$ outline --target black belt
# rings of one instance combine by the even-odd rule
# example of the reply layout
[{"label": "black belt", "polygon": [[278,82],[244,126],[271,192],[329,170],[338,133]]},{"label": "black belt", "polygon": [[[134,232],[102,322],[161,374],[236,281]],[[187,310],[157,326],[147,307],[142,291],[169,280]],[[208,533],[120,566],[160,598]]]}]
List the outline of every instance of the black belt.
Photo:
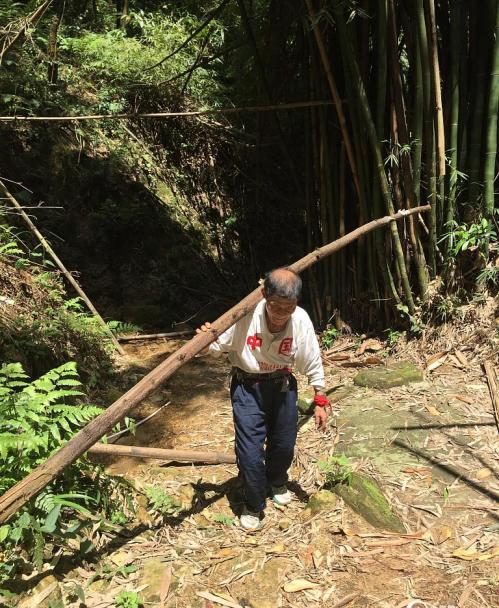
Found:
[{"label": "black belt", "polygon": [[291,375],[291,370],[287,369],[283,369],[272,372],[262,374],[260,373],[250,373],[236,367],[232,367],[232,375],[236,377],[240,381],[250,380],[259,381],[281,381]]}]

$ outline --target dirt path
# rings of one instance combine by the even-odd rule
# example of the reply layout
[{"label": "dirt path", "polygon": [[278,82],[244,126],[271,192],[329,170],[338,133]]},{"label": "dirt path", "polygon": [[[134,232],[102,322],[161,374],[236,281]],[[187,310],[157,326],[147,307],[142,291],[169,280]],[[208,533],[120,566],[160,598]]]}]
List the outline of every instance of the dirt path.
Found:
[{"label": "dirt path", "polygon": [[[130,576],[97,581],[87,586],[86,607],[105,608],[122,589],[139,591],[147,606],[161,606],[160,599],[169,588],[164,607],[192,607],[239,606],[255,608],[274,608],[278,606],[350,606],[467,608],[499,606],[499,506],[499,443],[486,384],[479,367],[456,368],[443,365],[423,382],[382,390],[355,387],[351,380],[358,370],[346,367],[327,367],[328,386],[342,386],[333,394],[343,396],[336,406],[337,424],[320,436],[305,419],[300,429],[296,457],[291,473],[294,502],[286,509],[268,505],[262,531],[249,535],[236,526],[241,503],[234,466],[160,465],[156,462],[122,458],[107,461],[109,471],[132,479],[139,488],[150,484],[171,493],[183,505],[180,513],[164,522],[154,522],[143,507],[140,514],[144,526],[101,557],[111,570],[130,563],[138,567]],[[135,439],[125,438],[122,443],[180,449],[233,450],[233,428],[228,393],[228,368],[224,361],[200,357],[181,369],[158,394],[140,406],[137,416],[144,417],[169,400],[171,404],[138,429]],[[406,528],[407,535],[388,534],[374,528],[333,495],[325,495],[325,503],[315,513],[307,506],[310,496],[319,491],[324,481],[315,463],[334,453],[347,453],[355,470],[366,471],[380,482],[389,501]],[[175,349],[178,342],[160,342],[126,347],[129,355],[137,361],[126,373],[131,383]],[[418,597],[423,603],[409,603]]]}]

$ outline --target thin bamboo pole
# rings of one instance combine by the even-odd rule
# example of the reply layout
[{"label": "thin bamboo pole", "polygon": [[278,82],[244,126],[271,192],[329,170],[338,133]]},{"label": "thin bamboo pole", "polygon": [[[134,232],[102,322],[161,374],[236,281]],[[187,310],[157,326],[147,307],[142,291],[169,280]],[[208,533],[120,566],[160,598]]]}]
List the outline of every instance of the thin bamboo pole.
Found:
[{"label": "thin bamboo pole", "polygon": [[414,101],[413,108],[412,137],[414,144],[412,159],[414,190],[414,194],[417,201],[421,200],[421,173],[423,134],[424,95],[423,90],[423,78],[421,60],[421,47],[418,35],[414,36],[414,55],[411,62],[413,66],[414,74]]},{"label": "thin bamboo pole", "polygon": [[435,116],[435,126],[437,138],[438,160],[438,176],[444,176],[446,172],[445,149],[445,136],[443,115],[441,91],[440,72],[438,53],[437,28],[435,14],[435,5],[434,0],[426,0],[427,4],[430,35],[431,72],[433,81],[433,92]]},{"label": "thin bamboo pole", "polygon": [[[0,523],[6,521],[27,502],[114,427],[127,413],[155,390],[181,367],[204,349],[222,333],[243,317],[251,312],[263,296],[261,287],[257,287],[253,292],[211,324],[210,332],[201,332],[170,356],[103,412],[89,423],[47,460],[34,469],[31,473],[0,497]],[[430,206],[424,206],[404,211],[372,221],[329,244],[308,254],[289,267],[296,272],[300,273],[314,264],[351,243],[364,234],[412,214],[428,211]]]},{"label": "thin bamboo pole", "polygon": [[74,278],[64,265],[50,245],[36,227],[32,221],[18,202],[7,189],[4,183],[0,179],[0,190],[9,202],[19,213],[32,232],[39,241],[44,249],[54,261],[65,277],[85,303],[89,309],[106,332],[117,351],[122,355],[127,355],[123,349],[109,327],[100,315],[88,297]]},{"label": "thin bamboo pole", "polygon": [[118,120],[124,120],[150,118],[157,119],[164,118],[201,116],[206,115],[235,114],[245,112],[275,111],[306,108],[331,105],[334,105],[334,101],[328,100],[310,100],[308,101],[287,103],[281,104],[258,106],[249,106],[245,107],[210,109],[193,111],[173,112],[104,114],[86,115],[60,116],[22,116],[18,115],[10,116],[0,116],[0,122],[45,122],[49,123],[94,120],[105,120],[109,119]]},{"label": "thin bamboo pole", "polygon": [[425,169],[426,169],[427,195],[426,199],[430,201],[432,208],[429,220],[429,236],[428,253],[430,272],[431,277],[436,277],[436,250],[437,246],[436,213],[437,198],[436,193],[434,146],[434,135],[431,105],[431,84],[430,65],[428,47],[428,39],[425,20],[423,0],[417,0],[416,7],[416,12],[418,39],[420,54],[423,90],[423,110]]}]

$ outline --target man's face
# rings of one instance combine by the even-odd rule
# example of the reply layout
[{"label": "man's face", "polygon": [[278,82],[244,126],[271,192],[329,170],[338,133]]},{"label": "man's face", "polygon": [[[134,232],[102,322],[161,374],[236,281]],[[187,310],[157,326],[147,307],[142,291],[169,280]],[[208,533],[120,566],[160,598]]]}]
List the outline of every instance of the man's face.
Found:
[{"label": "man's face", "polygon": [[268,317],[272,325],[280,327],[286,324],[295,310],[297,305],[297,299],[292,299],[284,298],[274,295],[266,298],[266,309]]}]

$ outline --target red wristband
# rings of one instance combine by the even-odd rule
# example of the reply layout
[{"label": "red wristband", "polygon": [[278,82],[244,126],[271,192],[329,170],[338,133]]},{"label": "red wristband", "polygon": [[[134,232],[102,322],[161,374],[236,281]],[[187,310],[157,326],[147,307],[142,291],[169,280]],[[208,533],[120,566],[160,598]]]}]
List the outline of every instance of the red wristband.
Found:
[{"label": "red wristband", "polygon": [[330,403],[326,395],[319,394],[315,394],[313,402],[314,405],[320,407],[327,407],[331,404]]}]

